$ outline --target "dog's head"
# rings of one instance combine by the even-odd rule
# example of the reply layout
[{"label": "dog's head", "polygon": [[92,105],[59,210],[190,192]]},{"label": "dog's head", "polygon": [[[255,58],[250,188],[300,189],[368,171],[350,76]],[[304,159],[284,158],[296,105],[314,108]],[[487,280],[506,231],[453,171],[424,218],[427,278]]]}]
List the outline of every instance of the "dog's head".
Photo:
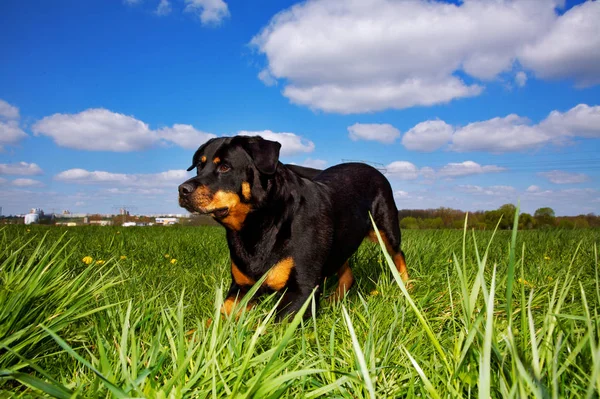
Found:
[{"label": "dog's head", "polygon": [[265,189],[262,183],[275,174],[278,166],[279,151],[281,146],[278,142],[269,141],[259,137],[236,136],[212,139],[200,147],[193,156],[192,164],[187,170],[197,169],[197,175],[179,186],[179,205],[191,212],[197,213],[210,214],[223,225],[234,230],[238,230],[242,227],[247,215],[252,209],[265,195]]}]

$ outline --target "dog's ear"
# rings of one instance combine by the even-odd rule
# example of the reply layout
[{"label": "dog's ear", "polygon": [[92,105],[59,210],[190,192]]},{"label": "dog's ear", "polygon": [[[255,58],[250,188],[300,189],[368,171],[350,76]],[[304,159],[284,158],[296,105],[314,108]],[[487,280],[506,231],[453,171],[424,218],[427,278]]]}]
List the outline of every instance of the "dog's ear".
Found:
[{"label": "dog's ear", "polygon": [[199,147],[195,153],[194,153],[191,166],[187,168],[187,171],[190,171],[197,167],[200,162],[201,155],[206,147],[213,141],[217,138],[213,138],[208,141]]},{"label": "dog's ear", "polygon": [[239,137],[241,140],[242,147],[250,156],[259,172],[268,175],[274,174],[277,168],[281,144],[278,142],[266,140],[259,136],[249,137]]}]

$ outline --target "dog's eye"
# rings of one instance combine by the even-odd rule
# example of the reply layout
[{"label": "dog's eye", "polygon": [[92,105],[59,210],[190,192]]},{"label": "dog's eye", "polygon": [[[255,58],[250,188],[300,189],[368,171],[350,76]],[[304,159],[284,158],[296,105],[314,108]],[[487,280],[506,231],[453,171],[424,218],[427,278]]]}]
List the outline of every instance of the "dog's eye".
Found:
[{"label": "dog's eye", "polygon": [[217,167],[217,171],[221,173],[225,173],[229,171],[232,168],[226,164],[221,164]]}]

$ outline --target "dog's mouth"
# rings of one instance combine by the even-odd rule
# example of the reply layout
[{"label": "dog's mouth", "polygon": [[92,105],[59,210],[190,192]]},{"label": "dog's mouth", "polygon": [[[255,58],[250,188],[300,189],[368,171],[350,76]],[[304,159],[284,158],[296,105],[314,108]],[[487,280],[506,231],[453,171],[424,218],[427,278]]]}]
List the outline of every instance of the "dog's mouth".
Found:
[{"label": "dog's mouth", "polygon": [[229,208],[225,207],[226,208],[221,208],[213,210],[209,212],[206,212],[211,214],[216,218],[221,219],[225,217],[229,214]]}]

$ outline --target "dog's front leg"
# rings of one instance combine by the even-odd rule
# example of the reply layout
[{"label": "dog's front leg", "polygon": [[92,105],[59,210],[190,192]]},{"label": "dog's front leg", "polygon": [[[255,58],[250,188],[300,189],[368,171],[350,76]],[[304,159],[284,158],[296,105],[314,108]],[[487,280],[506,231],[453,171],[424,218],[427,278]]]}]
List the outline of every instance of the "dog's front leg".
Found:
[{"label": "dog's front leg", "polygon": [[[249,290],[250,286],[243,286],[238,284],[233,280],[232,283],[221,308],[221,313],[224,315],[230,315],[233,311],[237,304],[239,303]],[[254,305],[249,302],[246,308],[249,309]]]},{"label": "dog's front leg", "polygon": [[[277,315],[278,319],[283,319],[294,314],[301,309],[304,304],[310,297],[313,291],[313,287],[307,287],[309,286],[292,289],[288,288],[283,295],[283,297],[279,305]],[[320,284],[315,293],[315,313],[318,309],[319,305],[319,300],[322,289]],[[307,318],[312,315],[312,307],[310,304],[302,317]]]}]

